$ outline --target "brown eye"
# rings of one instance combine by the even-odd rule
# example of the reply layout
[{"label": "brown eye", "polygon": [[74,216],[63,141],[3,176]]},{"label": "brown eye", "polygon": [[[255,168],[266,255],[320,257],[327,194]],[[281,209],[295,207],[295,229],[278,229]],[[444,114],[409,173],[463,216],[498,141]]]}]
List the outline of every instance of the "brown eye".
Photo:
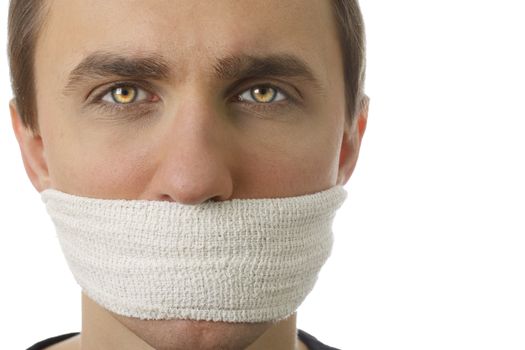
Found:
[{"label": "brown eye", "polygon": [[148,101],[149,102],[155,102],[158,98],[141,88],[131,85],[119,85],[111,88],[102,98],[103,101],[110,104],[125,105],[129,105],[135,103]]},{"label": "brown eye", "polygon": [[254,89],[249,90],[251,91],[251,95],[253,99],[259,102],[267,103],[272,101],[275,97],[276,96],[276,92],[273,88],[267,87],[258,87]]},{"label": "brown eye", "polygon": [[249,101],[264,104],[268,103],[281,101],[286,99],[286,97],[281,91],[274,87],[261,85],[262,86],[257,86],[253,87],[239,95],[239,101]]},{"label": "brown eye", "polygon": [[133,87],[124,86],[122,87],[115,88],[111,91],[111,95],[112,97],[114,102],[122,104],[126,104],[134,102],[136,98],[137,94],[137,89]]}]

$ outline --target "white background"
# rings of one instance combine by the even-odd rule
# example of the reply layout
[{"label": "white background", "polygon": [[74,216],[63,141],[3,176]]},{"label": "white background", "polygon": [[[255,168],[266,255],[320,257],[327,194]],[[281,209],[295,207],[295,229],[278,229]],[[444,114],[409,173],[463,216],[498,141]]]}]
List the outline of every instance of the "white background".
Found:
[{"label": "white background", "polygon": [[[438,1],[404,0],[361,0],[368,37],[367,93],[371,98],[369,122],[358,167],[348,185],[349,197],[335,220],[336,248],[323,270],[318,284],[299,311],[299,326],[330,345],[344,349],[525,349],[525,156],[525,85],[524,12],[521,1],[445,0]],[[3,52],[0,56],[0,207],[0,349],[22,349],[41,339],[80,329],[80,305],[79,290],[69,272],[55,238],[54,230],[36,193],[25,174],[10,124],[8,101],[11,96],[6,56]],[[0,7],[0,47],[5,48],[7,0]]]}]

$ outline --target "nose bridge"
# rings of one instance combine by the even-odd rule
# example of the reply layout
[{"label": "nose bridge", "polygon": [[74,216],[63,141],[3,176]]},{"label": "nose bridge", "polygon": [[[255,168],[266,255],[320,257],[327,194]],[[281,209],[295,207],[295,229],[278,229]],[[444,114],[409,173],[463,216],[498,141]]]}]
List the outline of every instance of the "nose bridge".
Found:
[{"label": "nose bridge", "polygon": [[164,118],[165,123],[162,130],[161,155],[155,175],[152,182],[158,197],[186,204],[197,204],[211,199],[216,200],[225,200],[231,196],[233,189],[233,178],[231,173],[230,160],[231,156],[227,125],[211,102],[207,102],[201,97],[188,97]]}]

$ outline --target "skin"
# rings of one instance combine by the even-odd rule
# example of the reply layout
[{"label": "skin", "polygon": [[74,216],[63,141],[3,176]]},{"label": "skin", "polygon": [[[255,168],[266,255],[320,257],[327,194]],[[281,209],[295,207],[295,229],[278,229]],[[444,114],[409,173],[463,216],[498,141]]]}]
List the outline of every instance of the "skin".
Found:
[{"label": "skin", "polygon": [[[355,166],[368,114],[367,105],[350,125],[345,110],[343,68],[333,15],[329,1],[281,0],[226,0],[211,2],[183,0],[134,1],[136,0],[49,1],[46,22],[37,43],[35,65],[39,133],[32,133],[21,124],[14,100],[11,104],[12,120],[28,176],[38,191],[51,188],[78,195],[98,198],[164,200],[190,204],[239,198],[285,197],[317,192],[348,181]],[[117,343],[127,349],[305,349],[304,345],[297,341],[295,315],[278,323],[241,324],[182,320],[147,321],[114,315],[83,296],[83,315],[82,336],[57,345],[55,349],[114,349]],[[86,55],[102,50],[133,56],[154,53],[166,58],[172,71],[166,80],[152,82],[141,105],[148,110],[135,119],[138,103],[119,113],[109,112],[108,105],[96,105],[89,92],[107,90],[112,83],[122,81],[119,76],[104,76],[82,84],[65,94],[69,73]],[[286,53],[296,55],[306,62],[321,83],[318,88],[303,79],[266,77],[247,80],[234,90],[229,89],[239,82],[217,79],[211,69],[220,57],[241,54],[260,55]],[[236,97],[263,83],[272,83],[296,98],[296,102],[270,102],[271,108],[265,111],[257,108],[258,101],[240,103]]]}]

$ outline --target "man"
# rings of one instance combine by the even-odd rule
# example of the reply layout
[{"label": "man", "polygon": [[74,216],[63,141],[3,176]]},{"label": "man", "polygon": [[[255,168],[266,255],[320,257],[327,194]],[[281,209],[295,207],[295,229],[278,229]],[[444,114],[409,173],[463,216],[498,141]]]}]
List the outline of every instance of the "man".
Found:
[{"label": "man", "polygon": [[[367,120],[368,99],[364,93],[364,30],[357,1],[251,0],[196,1],[192,0],[141,1],[121,0],[68,1],[50,0],[43,1],[11,0],[9,49],[14,96],[11,106],[12,121],[29,179],[41,194],[54,221],[70,267],[83,290],[82,333],[60,337],[37,344],[33,349],[330,349],[311,336],[296,329],[296,309],[310,289],[331,245],[325,230],[344,197],[341,188],[353,173]],[[282,287],[293,279],[292,287]]]}]

